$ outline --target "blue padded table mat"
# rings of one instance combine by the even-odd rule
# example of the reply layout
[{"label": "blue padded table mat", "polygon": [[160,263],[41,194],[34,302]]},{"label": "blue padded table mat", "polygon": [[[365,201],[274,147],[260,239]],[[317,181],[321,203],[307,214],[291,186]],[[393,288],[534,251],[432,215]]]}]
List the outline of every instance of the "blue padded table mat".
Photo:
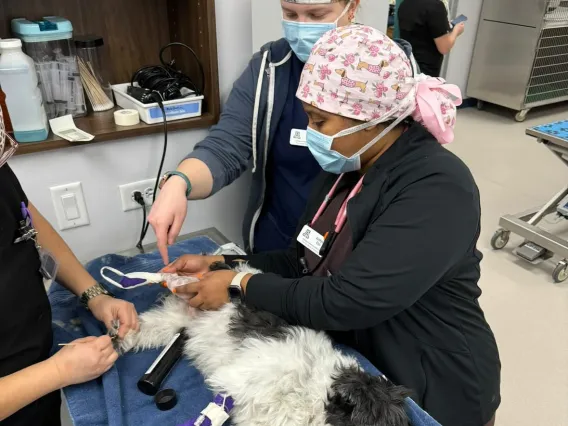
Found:
[{"label": "blue padded table mat", "polygon": [[552,136],[556,138],[562,139],[568,142],[568,120],[559,121],[542,125],[536,126],[529,129],[528,134],[532,136],[536,136],[533,132],[537,132],[545,135]]},{"label": "blue padded table mat", "polygon": [[[202,375],[183,357],[163,383],[162,388],[172,388],[177,392],[178,404],[173,410],[162,412],[157,409],[152,398],[141,393],[137,388],[137,381],[158,356],[161,350],[149,350],[138,353],[129,353],[119,358],[114,367],[100,379],[64,389],[64,394],[74,426],[138,426],[151,425],[176,426],[196,417],[212,400],[214,396],[205,385]],[[79,302],[77,297],[55,282],[47,292],[52,306],[54,341],[53,352],[60,350],[58,343],[66,343],[88,335],[98,336],[107,333],[104,325],[96,320]],[[98,282],[103,282],[100,272],[101,267],[109,266],[125,272],[155,272],[164,267],[159,253],[155,252],[128,257],[111,254],[94,260],[87,265],[87,270]],[[159,286],[148,286],[128,291],[115,288],[110,289],[116,296],[134,303],[139,314],[149,309],[169,291]],[[184,254],[212,253],[219,249],[218,245],[207,237],[198,237],[178,243],[169,249],[170,258],[174,259]],[[441,426],[434,420],[412,401],[408,399],[407,410],[413,426]],[[346,352],[356,357],[366,371],[379,376],[379,371],[353,349],[341,348]]]}]

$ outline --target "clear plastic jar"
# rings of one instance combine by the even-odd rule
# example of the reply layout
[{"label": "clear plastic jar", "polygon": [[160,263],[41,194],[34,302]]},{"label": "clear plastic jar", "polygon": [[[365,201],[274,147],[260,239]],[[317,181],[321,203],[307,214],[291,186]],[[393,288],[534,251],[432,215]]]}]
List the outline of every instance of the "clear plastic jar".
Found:
[{"label": "clear plastic jar", "polygon": [[74,45],[72,41],[72,23],[62,17],[45,17],[40,21],[32,21],[22,18],[12,20],[12,30],[15,36],[22,40],[26,54],[33,59],[38,73],[41,91],[48,119],[54,118],[70,114],[74,117],[84,116],[87,112],[83,89],[79,73],[77,60]]},{"label": "clear plastic jar", "polygon": [[76,37],[74,41],[79,64],[79,68],[83,85],[92,106],[95,112],[108,110],[114,107],[112,88],[109,79],[108,60],[104,46],[104,41],[102,37],[89,35],[85,36]]}]

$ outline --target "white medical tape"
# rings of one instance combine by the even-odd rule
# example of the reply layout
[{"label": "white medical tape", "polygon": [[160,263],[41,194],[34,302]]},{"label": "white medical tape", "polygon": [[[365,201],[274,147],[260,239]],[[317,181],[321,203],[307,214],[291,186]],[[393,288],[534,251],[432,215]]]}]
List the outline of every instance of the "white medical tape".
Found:
[{"label": "white medical tape", "polygon": [[[161,274],[147,273],[142,272],[125,274],[111,267],[106,266],[101,268],[100,273],[103,278],[109,283],[115,286],[124,290],[128,290],[136,288],[147,285],[153,283],[158,283],[162,280],[161,278]],[[109,271],[119,276],[134,279],[142,279],[146,280],[145,282],[134,286],[125,287],[111,278],[105,275],[105,271]]]},{"label": "white medical tape", "polygon": [[211,403],[200,413],[207,417],[211,422],[211,426],[222,426],[230,417],[223,408],[213,403]]},{"label": "white medical tape", "polygon": [[132,126],[138,124],[140,121],[140,117],[138,111],[130,109],[123,109],[114,112],[114,120],[116,125],[123,126]]}]

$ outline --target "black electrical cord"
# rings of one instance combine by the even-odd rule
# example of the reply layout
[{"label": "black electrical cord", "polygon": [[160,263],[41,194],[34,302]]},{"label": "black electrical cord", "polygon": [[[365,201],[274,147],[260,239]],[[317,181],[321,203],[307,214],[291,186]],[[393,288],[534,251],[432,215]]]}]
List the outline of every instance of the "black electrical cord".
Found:
[{"label": "black electrical cord", "polygon": [[140,236],[140,240],[136,247],[139,249],[143,251],[143,248],[141,247],[142,233],[144,229],[144,227],[147,221],[146,214],[146,206],[144,198],[141,192],[140,191],[136,191],[135,193],[134,191],[134,199],[142,208],[143,217],[142,226],[142,230]]},{"label": "black electrical cord", "polygon": [[[155,202],[156,198],[164,164],[167,151],[168,143],[168,130],[166,112],[162,100],[158,94],[154,94],[154,97],[159,106],[161,110],[163,115],[164,137],[164,142],[162,155],[156,179],[152,199],[152,206]],[[147,234],[149,227],[149,223],[146,217],[146,209],[144,204],[143,209],[143,218],[142,227],[141,231],[140,238],[136,246],[140,251],[142,253],[144,253],[143,245],[143,241]]]},{"label": "black electrical cord", "polygon": [[[205,89],[205,79],[204,68],[195,51],[184,43],[174,42],[165,46],[160,50],[159,57],[162,65],[148,66],[143,67],[138,70],[132,75],[131,82],[132,87],[136,81],[140,87],[159,92],[163,100],[171,100],[183,98],[182,89],[185,88],[192,91],[198,96],[203,94]],[[167,64],[162,56],[166,50],[175,46],[181,46],[188,50],[194,57],[199,67],[200,71],[201,83],[199,88],[192,79],[175,68],[176,61],[173,59]]]},{"label": "black electrical cord", "polygon": [[[144,93],[144,98],[157,102],[163,114],[164,136],[164,140],[163,151],[154,188],[153,199],[152,205],[155,203],[168,145],[168,130],[166,113],[163,102],[169,100],[178,99],[183,98],[182,89],[185,88],[192,91],[198,96],[203,94],[205,89],[205,75],[203,66],[194,50],[186,44],[178,42],[174,42],[168,44],[161,49],[159,53],[159,58],[162,65],[142,67],[134,73],[131,79],[131,87],[136,82],[142,88],[147,89],[153,93]],[[196,61],[200,70],[201,77],[200,88],[195,84],[192,79],[175,68],[175,58],[168,63],[164,60],[163,55],[166,50],[175,46],[179,46],[184,48],[192,54]],[[146,207],[142,196],[143,216],[143,222],[139,240],[136,246],[143,254],[143,241],[147,234],[149,227],[146,215]],[[140,200],[136,200],[139,204]]]},{"label": "black electrical cord", "polygon": [[201,95],[205,92],[205,75],[203,65],[195,52],[192,48],[185,44],[180,42],[172,42],[162,48],[159,55],[161,63],[166,67],[172,68],[175,64],[175,58],[168,64],[165,63],[163,56],[164,51],[175,46],[183,47],[189,51],[193,56],[200,69],[201,81],[201,87],[198,94]]}]

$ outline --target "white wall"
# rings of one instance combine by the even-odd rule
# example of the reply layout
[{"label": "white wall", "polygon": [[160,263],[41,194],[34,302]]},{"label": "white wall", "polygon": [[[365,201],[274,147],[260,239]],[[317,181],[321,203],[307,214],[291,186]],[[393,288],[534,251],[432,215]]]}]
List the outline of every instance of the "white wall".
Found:
[{"label": "white wall", "polygon": [[[9,162],[19,178],[30,199],[53,224],[57,223],[48,187],[78,181],[82,182],[91,223],[89,226],[61,232],[63,237],[83,262],[97,256],[131,248],[136,244],[142,221],[141,210],[122,213],[118,185],[154,177],[157,172],[162,148],[162,135],[153,135],[139,138],[96,144],[16,157]],[[250,58],[251,46],[251,23],[250,0],[216,0],[219,71],[222,100],[225,100],[233,83],[245,67]],[[231,239],[241,242],[241,225],[248,192],[248,177],[245,177],[209,200],[189,203],[189,210],[182,234],[214,226]],[[170,170],[207,134],[206,130],[176,132],[170,135],[169,148],[164,170]],[[156,241],[150,229],[146,242]]]},{"label": "white wall", "polygon": [[[252,0],[252,20],[253,24],[252,39],[252,51],[256,53],[265,43],[282,38],[282,32],[281,21],[282,17],[280,1],[276,0]],[[387,27],[389,4],[387,0],[362,0],[361,3],[360,13],[357,17],[357,22],[385,31]]]},{"label": "white wall", "polygon": [[466,24],[466,31],[458,40],[448,59],[446,78],[447,81],[457,85],[461,88],[463,94],[465,95],[469,73],[479,21],[483,0],[460,0],[457,6],[456,16],[463,14],[469,18]]}]

